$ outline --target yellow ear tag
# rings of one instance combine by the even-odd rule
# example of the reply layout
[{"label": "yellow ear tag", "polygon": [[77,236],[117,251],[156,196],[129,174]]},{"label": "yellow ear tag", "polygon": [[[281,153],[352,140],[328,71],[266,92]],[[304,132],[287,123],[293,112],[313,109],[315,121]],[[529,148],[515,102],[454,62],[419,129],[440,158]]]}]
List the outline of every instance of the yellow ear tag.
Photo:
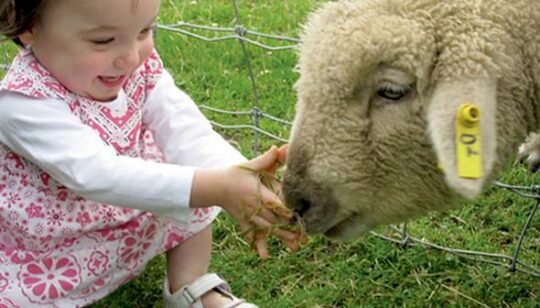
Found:
[{"label": "yellow ear tag", "polygon": [[473,178],[471,179],[481,178],[482,174],[481,141],[480,136],[480,109],[475,105],[471,103],[467,103],[460,106],[456,118],[456,148],[457,160],[458,176],[465,178]]}]

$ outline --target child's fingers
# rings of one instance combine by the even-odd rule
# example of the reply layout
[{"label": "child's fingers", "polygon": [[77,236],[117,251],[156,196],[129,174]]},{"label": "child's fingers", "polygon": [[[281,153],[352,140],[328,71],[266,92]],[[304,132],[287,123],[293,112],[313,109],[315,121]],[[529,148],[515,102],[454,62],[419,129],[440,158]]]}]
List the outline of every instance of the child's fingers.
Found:
[{"label": "child's fingers", "polygon": [[254,216],[249,220],[259,229],[264,229],[262,230],[271,229],[269,228],[273,225],[270,222],[263,218],[259,216]]},{"label": "child's fingers", "polygon": [[246,240],[247,242],[252,243],[253,243],[255,239],[254,235],[254,231],[251,229],[249,225],[247,225],[241,224],[240,228],[242,232],[243,236]]},{"label": "child's fingers", "polygon": [[282,201],[276,194],[264,186],[262,186],[261,189],[260,193],[261,201],[263,204],[273,204],[283,206]]},{"label": "child's fingers", "polygon": [[261,155],[249,161],[246,165],[248,167],[257,171],[264,170],[271,168],[275,165],[278,158],[278,152],[276,147],[272,146],[268,151]]},{"label": "child's fingers", "polygon": [[[286,144],[281,146],[281,147],[277,149],[277,153],[276,160],[270,167],[264,169],[269,173],[274,174],[277,168],[284,164],[285,164],[288,151],[288,144]],[[274,146],[270,149],[273,150]]]},{"label": "child's fingers", "polygon": [[[265,215],[259,215],[268,218],[267,220],[273,223],[279,222],[280,223],[290,223],[294,215],[293,211],[285,206],[282,202],[265,202],[263,206],[261,206],[256,212],[256,216],[260,213],[265,213]],[[268,213],[272,213],[271,217]]]},{"label": "child's fingers", "polygon": [[255,248],[259,256],[262,260],[265,260],[269,258],[268,245],[267,241],[267,237],[265,234],[261,234],[261,236],[256,236],[255,244]]},{"label": "child's fingers", "polygon": [[278,220],[277,216],[270,210],[266,208],[262,207],[264,208],[260,209],[256,216],[258,216],[262,218],[272,224],[274,224],[279,221]]},{"label": "child's fingers", "polygon": [[295,240],[296,241],[283,241],[289,250],[293,251],[298,251],[300,247],[300,246],[299,242]]},{"label": "child's fingers", "polygon": [[280,204],[269,204],[270,209],[273,213],[279,217],[279,221],[282,223],[290,223],[294,216],[294,212],[283,204],[279,203]]},{"label": "child's fingers", "polygon": [[272,228],[273,224],[262,217],[258,216],[254,216],[249,219],[252,224],[250,228],[246,228],[245,237],[249,242],[253,244],[256,251],[260,258],[263,260],[267,259],[269,256],[267,239],[270,233],[280,239],[287,247],[290,251],[297,251],[300,247],[301,239],[301,235],[300,233],[278,228]]},{"label": "child's fingers", "polygon": [[285,162],[287,157],[288,151],[288,144],[284,144],[278,148],[278,160],[283,163]]},{"label": "child's fingers", "polygon": [[280,164],[278,160],[276,160],[275,163],[268,167],[264,169],[265,172],[270,175],[273,175],[278,167],[280,166]]},{"label": "child's fingers", "polygon": [[297,240],[298,236],[296,233],[282,229],[276,228],[275,228],[271,230],[271,233],[280,239],[284,242],[293,242]]},{"label": "child's fingers", "polygon": [[298,235],[296,233],[282,229],[276,228],[272,228],[271,229],[272,225],[270,222],[259,216],[255,216],[251,218],[251,220],[257,227],[264,230],[268,230],[274,235],[279,238],[283,241],[287,242],[288,241],[293,241],[297,240]]},{"label": "child's fingers", "polygon": [[267,240],[267,232],[265,231],[261,231],[255,232],[254,230],[246,229],[243,233],[245,238],[249,244],[250,243],[252,244],[260,258],[263,260],[267,259],[269,257]]},{"label": "child's fingers", "polygon": [[281,200],[283,200],[282,185],[282,183],[276,179],[271,179],[273,180],[270,180],[266,183],[264,184]]}]

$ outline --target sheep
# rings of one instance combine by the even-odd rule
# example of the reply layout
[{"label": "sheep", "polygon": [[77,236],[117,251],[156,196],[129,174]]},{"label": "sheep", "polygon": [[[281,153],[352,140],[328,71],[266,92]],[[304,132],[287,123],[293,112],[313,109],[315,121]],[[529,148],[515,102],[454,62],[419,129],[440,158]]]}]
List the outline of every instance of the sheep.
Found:
[{"label": "sheep", "polygon": [[[368,0],[358,1],[346,0],[327,3],[310,15],[301,35],[298,65],[299,78],[295,85],[298,100],[290,138],[283,188],[286,202],[301,218],[309,234],[321,234],[335,240],[356,239],[378,225],[402,222],[435,211],[453,209],[459,200],[476,198],[491,183],[529,133],[538,128],[540,119],[540,0]],[[533,138],[522,149],[522,156],[530,155],[534,166],[540,159],[540,140]],[[470,173],[461,173],[462,163],[475,170]],[[471,128],[476,132],[460,131]]]}]

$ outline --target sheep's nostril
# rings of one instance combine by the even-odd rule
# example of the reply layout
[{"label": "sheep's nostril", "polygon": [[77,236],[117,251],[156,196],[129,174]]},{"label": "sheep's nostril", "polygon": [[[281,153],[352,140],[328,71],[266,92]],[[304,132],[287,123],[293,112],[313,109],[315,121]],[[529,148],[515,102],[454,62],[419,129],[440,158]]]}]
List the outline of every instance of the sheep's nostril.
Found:
[{"label": "sheep's nostril", "polygon": [[298,201],[298,204],[296,209],[295,209],[299,216],[302,217],[303,217],[306,212],[308,211],[311,206],[311,202],[308,200],[304,198],[300,198]]}]

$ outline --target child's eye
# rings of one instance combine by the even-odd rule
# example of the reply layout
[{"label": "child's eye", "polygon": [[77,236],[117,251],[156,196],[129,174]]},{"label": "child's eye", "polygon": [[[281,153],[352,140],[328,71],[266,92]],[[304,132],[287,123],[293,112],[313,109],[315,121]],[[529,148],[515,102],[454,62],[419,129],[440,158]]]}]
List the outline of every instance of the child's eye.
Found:
[{"label": "child's eye", "polygon": [[148,33],[152,31],[156,28],[156,25],[152,25],[152,26],[145,28],[142,30],[141,30],[140,34],[143,35]]},{"label": "child's eye", "polygon": [[114,41],[114,38],[110,37],[112,38],[101,39],[95,40],[91,40],[92,43],[99,45],[106,45]]}]

